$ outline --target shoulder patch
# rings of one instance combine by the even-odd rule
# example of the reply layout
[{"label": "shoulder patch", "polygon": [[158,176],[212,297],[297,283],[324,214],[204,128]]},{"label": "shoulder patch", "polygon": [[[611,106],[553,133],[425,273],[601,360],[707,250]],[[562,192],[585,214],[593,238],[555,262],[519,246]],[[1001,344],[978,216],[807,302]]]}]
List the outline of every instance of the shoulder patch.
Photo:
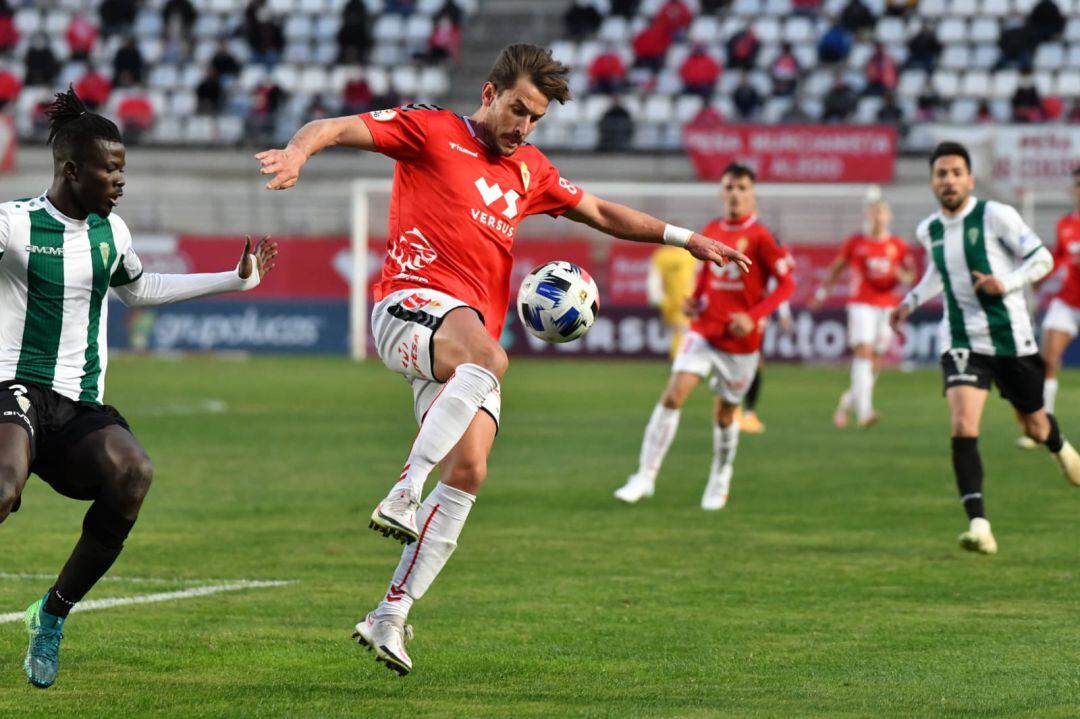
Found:
[{"label": "shoulder patch", "polygon": [[383,110],[377,110],[370,112],[370,117],[374,120],[382,122],[393,120],[397,115],[397,111],[392,109],[385,109]]}]

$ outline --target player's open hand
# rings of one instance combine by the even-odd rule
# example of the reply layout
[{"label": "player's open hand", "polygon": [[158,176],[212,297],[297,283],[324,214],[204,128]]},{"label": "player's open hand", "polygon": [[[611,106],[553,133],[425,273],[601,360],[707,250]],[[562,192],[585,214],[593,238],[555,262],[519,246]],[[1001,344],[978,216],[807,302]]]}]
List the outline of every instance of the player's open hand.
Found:
[{"label": "player's open hand", "polygon": [[999,296],[1005,294],[1006,289],[1003,282],[995,276],[986,274],[976,271],[971,271],[975,281],[973,287],[974,291],[981,292],[986,295],[995,296]]},{"label": "player's open hand", "polygon": [[893,330],[898,332],[900,325],[904,323],[907,320],[911,313],[910,308],[904,303],[893,308],[889,315],[889,325]]},{"label": "player's open hand", "polygon": [[270,235],[263,236],[252,249],[251,235],[245,235],[245,243],[242,256],[239,265],[239,277],[245,280],[252,276],[253,266],[252,257],[254,256],[258,268],[259,278],[262,278],[276,266],[275,260],[278,246],[276,242],[272,242]]},{"label": "player's open hand", "polygon": [[693,256],[701,260],[715,262],[718,266],[723,266],[729,261],[733,261],[745,272],[749,272],[752,261],[745,255],[717,240],[695,233],[691,237],[686,248]]},{"label": "player's open hand", "polygon": [[261,164],[260,172],[264,175],[275,175],[266,185],[267,190],[282,190],[292,188],[298,181],[301,167],[305,164],[307,158],[298,149],[287,147],[283,149],[271,149],[259,153],[254,156]]}]

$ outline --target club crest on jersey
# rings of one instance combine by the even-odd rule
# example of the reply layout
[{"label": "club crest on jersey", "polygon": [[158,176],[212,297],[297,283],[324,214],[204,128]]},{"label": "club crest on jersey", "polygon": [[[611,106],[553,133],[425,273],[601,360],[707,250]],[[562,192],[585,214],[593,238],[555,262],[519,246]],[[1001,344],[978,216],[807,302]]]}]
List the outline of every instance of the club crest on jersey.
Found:
[{"label": "club crest on jersey", "polygon": [[98,248],[102,258],[103,266],[108,267],[109,266],[110,254],[110,247],[108,243],[104,242],[98,244]]},{"label": "club crest on jersey", "polygon": [[520,164],[521,178],[522,176],[524,190],[527,192],[529,188],[531,178],[531,174],[529,169],[526,163],[523,160]]},{"label": "club crest on jersey", "polygon": [[397,114],[396,110],[390,109],[386,109],[382,110],[378,110],[370,112],[370,117],[374,120],[382,122],[393,120]]},{"label": "club crest on jersey", "polygon": [[978,229],[973,227],[968,230],[968,239],[971,245],[976,245],[979,239],[980,233]]}]

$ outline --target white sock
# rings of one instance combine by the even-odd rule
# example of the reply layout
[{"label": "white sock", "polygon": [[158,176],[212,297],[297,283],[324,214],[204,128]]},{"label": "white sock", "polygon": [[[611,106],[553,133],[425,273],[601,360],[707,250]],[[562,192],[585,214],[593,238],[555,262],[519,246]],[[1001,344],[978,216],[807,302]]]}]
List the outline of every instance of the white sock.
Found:
[{"label": "white sock", "polygon": [[713,474],[717,473],[725,467],[733,465],[734,459],[737,451],[739,436],[739,422],[732,422],[732,424],[725,428],[715,423],[713,427],[713,459],[712,468]]},{"label": "white sock", "polygon": [[646,428],[640,454],[638,475],[654,482],[665,456],[676,434],[680,417],[680,410],[667,408],[660,404],[656,404]]},{"label": "white sock", "polygon": [[1053,413],[1058,389],[1058,381],[1055,377],[1054,379],[1046,379],[1044,385],[1044,407],[1047,413]]},{"label": "white sock", "polygon": [[491,372],[475,364],[466,363],[459,366],[436,397],[424,418],[398,482],[393,490],[407,490],[411,496],[418,498],[422,496],[424,483],[432,470],[456,445],[471,423],[480,407],[489,394],[499,388],[499,381]]},{"label": "white sock", "polygon": [[870,417],[872,413],[872,391],[874,382],[873,373],[873,360],[857,357],[853,359],[851,370],[851,391],[857,418],[861,421]]},{"label": "white sock", "polygon": [[842,395],[839,402],[838,409],[843,412],[847,413],[852,411],[853,407],[852,396],[852,392],[849,387]]},{"label": "white sock", "polygon": [[406,617],[414,601],[422,597],[445,565],[457,546],[457,540],[475,500],[475,496],[439,482],[428,496],[417,513],[417,524],[421,531],[417,540],[405,547],[386,595],[375,611],[376,617],[395,616]]},{"label": "white sock", "polygon": [[969,525],[969,531],[979,534],[985,533],[990,531],[990,525],[989,521],[981,517],[971,518]]}]

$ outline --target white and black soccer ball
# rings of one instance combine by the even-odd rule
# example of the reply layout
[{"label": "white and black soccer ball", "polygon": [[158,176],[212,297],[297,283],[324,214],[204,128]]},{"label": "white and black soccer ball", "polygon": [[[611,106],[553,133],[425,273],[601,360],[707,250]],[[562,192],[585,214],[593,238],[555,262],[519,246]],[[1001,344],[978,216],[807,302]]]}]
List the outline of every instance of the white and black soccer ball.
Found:
[{"label": "white and black soccer ball", "polygon": [[552,261],[534,268],[524,279],[519,290],[517,301],[518,314],[522,324],[531,334],[549,343],[565,343],[581,337],[593,324],[598,314],[599,298],[596,284],[587,272],[577,265],[564,261]]}]

